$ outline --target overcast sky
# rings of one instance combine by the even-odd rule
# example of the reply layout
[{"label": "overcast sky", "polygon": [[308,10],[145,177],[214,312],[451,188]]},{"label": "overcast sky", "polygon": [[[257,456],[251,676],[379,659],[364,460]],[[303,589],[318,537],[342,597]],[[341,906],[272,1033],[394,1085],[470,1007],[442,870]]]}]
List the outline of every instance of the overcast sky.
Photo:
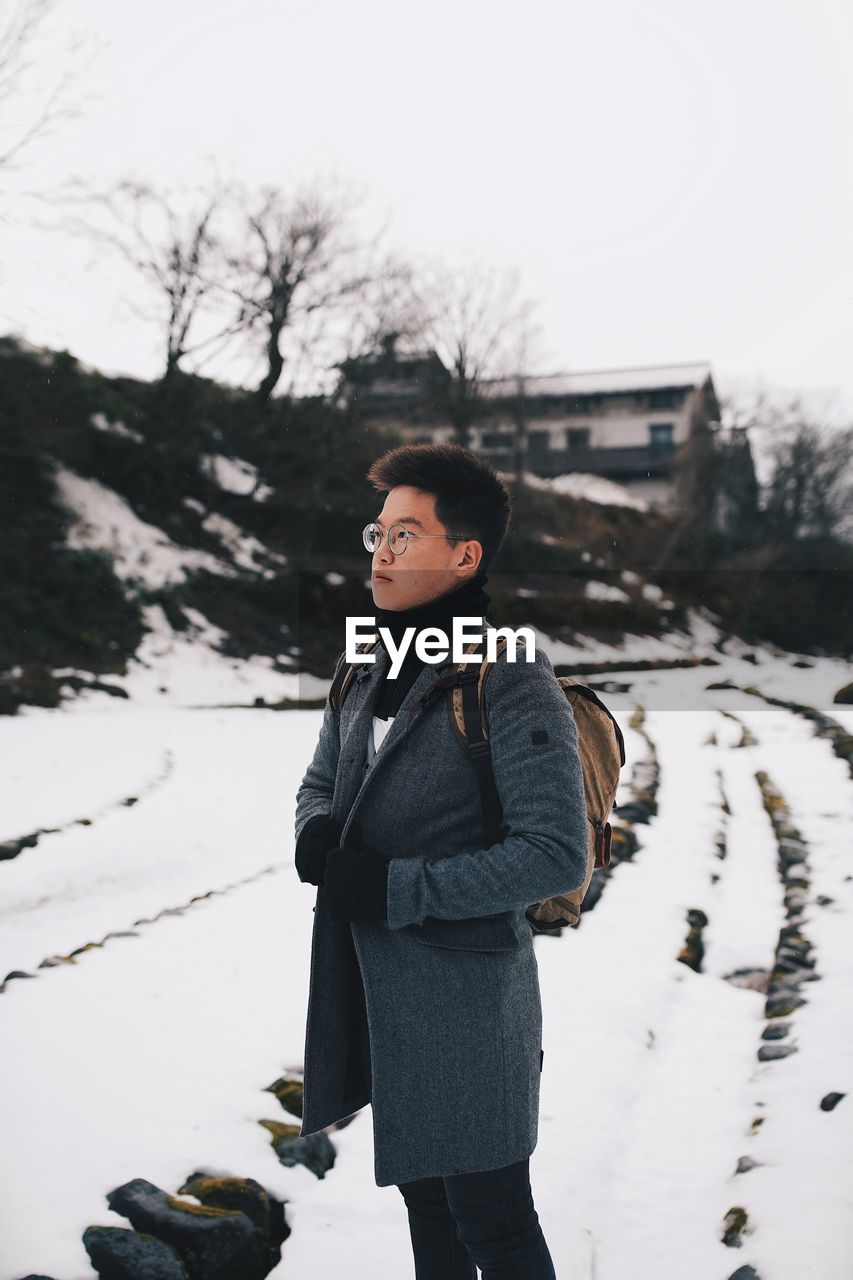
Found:
[{"label": "overcast sky", "polygon": [[[204,179],[214,165],[223,175],[261,184],[332,173],[364,192],[375,217],[388,221],[391,242],[404,250],[518,266],[543,322],[542,372],[709,360],[720,389],[745,379],[793,389],[835,391],[853,415],[853,4],[848,0],[545,0],[437,0],[417,5],[394,0],[153,0],[131,5],[108,0],[60,0],[39,41],[44,75],[56,64],[46,57],[73,33],[97,46],[79,89],[90,98],[86,113],[28,151],[10,189],[45,189],[72,175],[106,179],[130,174],[168,184]],[[152,376],[160,371],[158,336],[133,313],[139,287],[113,263],[70,238],[32,228],[30,206],[17,199],[10,222],[8,198],[0,276],[0,323],[37,342],[65,348],[102,369]]]}]

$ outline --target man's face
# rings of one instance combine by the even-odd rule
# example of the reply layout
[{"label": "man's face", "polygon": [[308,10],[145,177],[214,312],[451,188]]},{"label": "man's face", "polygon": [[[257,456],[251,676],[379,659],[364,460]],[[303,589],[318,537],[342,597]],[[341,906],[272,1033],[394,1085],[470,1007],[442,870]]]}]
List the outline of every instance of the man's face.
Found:
[{"label": "man's face", "polygon": [[403,554],[395,555],[389,549],[385,535],[372,555],[371,585],[374,604],[380,608],[398,611],[429,602],[458,587],[476,571],[482,557],[482,545],[472,538],[453,544],[444,537],[432,536],[450,533],[470,533],[467,529],[448,529],[435,517],[435,496],[409,486],[397,486],[389,491],[381,511],[375,519],[386,535],[393,524],[402,524],[415,536],[410,539]]}]

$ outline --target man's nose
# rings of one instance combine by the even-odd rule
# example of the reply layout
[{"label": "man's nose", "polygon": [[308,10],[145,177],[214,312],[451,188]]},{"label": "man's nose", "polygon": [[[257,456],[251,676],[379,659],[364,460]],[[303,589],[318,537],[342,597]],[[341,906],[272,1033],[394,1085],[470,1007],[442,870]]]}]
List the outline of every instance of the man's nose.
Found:
[{"label": "man's nose", "polygon": [[374,571],[379,565],[386,565],[391,563],[394,559],[393,554],[388,548],[387,543],[387,536],[384,536],[382,541],[374,553],[373,562],[373,567]]}]

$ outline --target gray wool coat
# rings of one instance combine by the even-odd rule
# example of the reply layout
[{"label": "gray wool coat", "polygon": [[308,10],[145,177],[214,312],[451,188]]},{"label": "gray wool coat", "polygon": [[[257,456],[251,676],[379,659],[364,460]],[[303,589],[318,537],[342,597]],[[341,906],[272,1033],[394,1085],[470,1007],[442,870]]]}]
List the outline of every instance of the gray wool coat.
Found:
[{"label": "gray wool coat", "polygon": [[[424,665],[369,766],[364,761],[381,677],[391,664],[384,647],[353,682],[339,715],[326,704],[319,741],[297,793],[295,835],[313,815],[329,813],[344,825],[341,845],[359,841],[390,856],[386,922],[336,922],[318,888],[313,929],[304,1065],[302,1136],[314,1133],[372,1103],[375,1177],[378,1187],[423,1178],[498,1168],[529,1157],[537,1143],[542,1030],[538,969],[525,907],[579,887],[585,879],[588,843],[583,781],[574,716],[546,654],[537,647],[530,664],[520,643],[515,663],[500,655],[486,682],[485,701],[496,781],[509,831],[503,842],[485,848],[477,777],[450,725],[445,694],[414,712],[406,735],[409,708],[452,663]],[[369,1050],[369,1071],[361,1069],[360,1033]]]}]

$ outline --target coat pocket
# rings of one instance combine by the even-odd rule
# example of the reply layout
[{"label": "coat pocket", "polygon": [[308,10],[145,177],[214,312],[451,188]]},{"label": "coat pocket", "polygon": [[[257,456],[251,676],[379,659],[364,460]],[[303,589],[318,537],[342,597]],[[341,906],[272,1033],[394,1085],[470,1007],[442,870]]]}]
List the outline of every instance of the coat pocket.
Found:
[{"label": "coat pocket", "polygon": [[456,920],[427,917],[422,924],[406,925],[406,929],[420,944],[460,950],[489,951],[514,950],[521,944],[507,912],[497,914]]}]

